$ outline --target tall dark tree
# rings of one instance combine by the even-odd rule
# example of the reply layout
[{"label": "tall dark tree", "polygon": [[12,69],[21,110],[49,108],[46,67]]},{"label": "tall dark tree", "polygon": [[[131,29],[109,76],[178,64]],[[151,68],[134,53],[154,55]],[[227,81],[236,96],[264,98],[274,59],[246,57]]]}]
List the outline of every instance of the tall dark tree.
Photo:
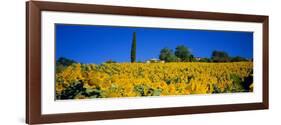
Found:
[{"label": "tall dark tree", "polygon": [[213,62],[229,62],[230,61],[230,57],[229,56],[226,52],[222,51],[213,51],[212,53],[212,57],[211,58]]},{"label": "tall dark tree", "polygon": [[180,61],[191,61],[191,56],[190,58],[191,54],[189,50],[186,46],[182,45],[178,45],[180,46],[177,46],[175,52],[175,56],[176,56],[182,60]]},{"label": "tall dark tree", "polygon": [[136,62],[136,32],[134,32],[133,35],[132,45],[131,50],[131,62]]}]

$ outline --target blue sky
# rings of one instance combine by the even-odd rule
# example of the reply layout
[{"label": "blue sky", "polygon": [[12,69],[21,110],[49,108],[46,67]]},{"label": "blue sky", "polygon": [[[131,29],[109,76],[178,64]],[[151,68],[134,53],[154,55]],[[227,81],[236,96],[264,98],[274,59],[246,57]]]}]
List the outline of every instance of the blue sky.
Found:
[{"label": "blue sky", "polygon": [[214,50],[225,51],[231,56],[239,56],[247,58],[253,58],[253,32],[241,32],[219,31],[196,30],[180,29],[143,28],[129,27],[101,26],[55,24],[56,32],[56,60],[60,57],[65,57],[83,63],[94,63],[99,64],[110,59],[119,62],[130,62],[130,55],[133,33],[136,32],[137,40],[137,61],[144,61],[153,58],[159,58],[160,50],[165,47],[175,50],[176,46],[181,45],[187,46],[195,57],[207,57],[209,58]]}]

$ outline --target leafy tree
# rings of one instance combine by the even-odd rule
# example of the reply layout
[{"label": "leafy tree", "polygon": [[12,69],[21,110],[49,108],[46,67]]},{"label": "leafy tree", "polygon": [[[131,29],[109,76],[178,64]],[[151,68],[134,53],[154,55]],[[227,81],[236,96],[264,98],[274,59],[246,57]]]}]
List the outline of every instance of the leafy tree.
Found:
[{"label": "leafy tree", "polygon": [[235,62],[248,61],[248,60],[242,57],[238,56],[231,58],[231,62]]},{"label": "leafy tree", "polygon": [[212,57],[211,58],[213,62],[229,62],[230,61],[230,57],[229,56],[226,52],[222,51],[213,51],[212,53]]},{"label": "leafy tree", "polygon": [[210,59],[208,58],[203,58],[198,61],[200,62],[210,62]]},{"label": "leafy tree", "polygon": [[60,65],[67,66],[74,64],[72,63],[78,63],[76,61],[69,59],[68,59],[64,57],[60,57],[56,62],[56,65]]},{"label": "leafy tree", "polygon": [[78,63],[76,61],[69,59],[68,59],[64,57],[60,57],[57,61],[56,59],[56,72],[59,73],[60,72],[68,66],[73,65],[71,64]]},{"label": "leafy tree", "polygon": [[111,60],[108,60],[104,63],[116,63],[116,61],[114,61],[110,59]]},{"label": "leafy tree", "polygon": [[180,46],[177,46],[175,52],[175,56],[176,56],[182,60],[180,61],[191,61],[191,56],[190,58],[191,54],[189,50],[186,46],[182,45],[178,45]]},{"label": "leafy tree", "polygon": [[189,57],[189,61],[193,62],[197,62],[197,61],[193,54],[192,53]]},{"label": "leafy tree", "polygon": [[160,52],[159,58],[160,60],[164,60],[166,62],[174,62],[178,60],[178,58],[174,55],[172,50],[168,48],[163,48]]},{"label": "leafy tree", "polygon": [[172,55],[173,53],[171,49],[167,48],[162,48],[164,49],[161,49],[159,57],[160,60],[166,60],[168,56]]},{"label": "leafy tree", "polygon": [[131,62],[136,62],[136,32],[134,32],[133,35],[132,45],[131,50]]},{"label": "leafy tree", "polygon": [[168,56],[166,60],[166,62],[179,62],[181,60],[178,58],[173,54],[172,55]]}]

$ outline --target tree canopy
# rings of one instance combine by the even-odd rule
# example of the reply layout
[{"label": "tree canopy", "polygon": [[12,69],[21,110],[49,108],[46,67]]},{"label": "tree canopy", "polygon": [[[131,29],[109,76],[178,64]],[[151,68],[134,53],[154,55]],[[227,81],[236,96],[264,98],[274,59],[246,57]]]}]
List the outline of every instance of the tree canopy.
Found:
[{"label": "tree canopy", "polygon": [[66,68],[66,67],[78,62],[75,61],[70,59],[68,59],[64,57],[60,57],[57,61],[56,59],[56,72],[59,72]]},{"label": "tree canopy", "polygon": [[178,45],[180,46],[177,46],[175,52],[175,56],[176,56],[182,60],[180,61],[191,61],[191,54],[189,50],[186,46],[182,45]]},{"label": "tree canopy", "polygon": [[160,52],[159,60],[163,60],[167,62],[177,62],[181,61],[184,62],[195,61],[194,57],[186,46],[182,45],[178,45],[180,46],[177,46],[175,52],[172,51],[174,50],[167,48],[163,48]]},{"label": "tree canopy", "polygon": [[239,56],[236,56],[231,58],[231,62],[235,62],[248,61],[248,60],[244,58]]},{"label": "tree canopy", "polygon": [[167,62],[174,62],[178,59],[177,58],[174,54],[172,49],[167,48],[163,48],[160,52],[159,59],[162,60],[166,61]]},{"label": "tree canopy", "polygon": [[56,61],[56,65],[68,66],[74,64],[72,63],[77,63],[77,62],[71,59],[65,58],[66,57],[61,57]]},{"label": "tree canopy", "polygon": [[214,62],[229,62],[230,61],[230,57],[229,57],[228,53],[227,53],[223,51],[216,51],[216,50],[212,52],[212,55],[211,60]]}]

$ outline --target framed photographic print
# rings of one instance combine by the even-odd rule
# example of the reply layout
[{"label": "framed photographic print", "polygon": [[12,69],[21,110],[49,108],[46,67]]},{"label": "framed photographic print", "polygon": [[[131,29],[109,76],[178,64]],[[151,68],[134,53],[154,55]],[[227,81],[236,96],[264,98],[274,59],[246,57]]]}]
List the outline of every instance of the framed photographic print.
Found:
[{"label": "framed photographic print", "polygon": [[27,36],[26,61],[26,122],[31,124],[79,121],[125,118],[188,114],[263,109],[268,109],[268,16],[258,15],[233,14],[209,12],[187,11],[160,9],[82,4],[30,1],[29,1],[26,5],[26,32]]}]

